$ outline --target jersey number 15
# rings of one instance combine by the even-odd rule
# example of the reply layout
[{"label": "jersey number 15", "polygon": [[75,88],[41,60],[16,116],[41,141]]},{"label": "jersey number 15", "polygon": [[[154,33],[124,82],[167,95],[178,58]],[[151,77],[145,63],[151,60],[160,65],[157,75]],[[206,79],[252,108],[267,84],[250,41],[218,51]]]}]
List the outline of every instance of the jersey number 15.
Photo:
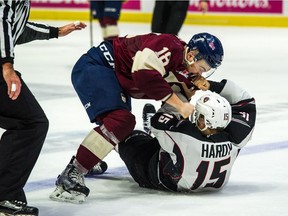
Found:
[{"label": "jersey number 15", "polygon": [[207,182],[209,181],[204,187],[220,188],[223,184],[225,181],[227,170],[221,172],[221,167],[222,167],[230,163],[230,156],[229,158],[219,161],[214,162],[214,165],[213,170],[208,180],[207,178],[207,174],[210,162],[211,161],[202,161],[199,165],[197,169],[198,174],[197,178],[194,183],[191,189],[191,190],[195,190],[201,186],[204,182],[204,181]]}]

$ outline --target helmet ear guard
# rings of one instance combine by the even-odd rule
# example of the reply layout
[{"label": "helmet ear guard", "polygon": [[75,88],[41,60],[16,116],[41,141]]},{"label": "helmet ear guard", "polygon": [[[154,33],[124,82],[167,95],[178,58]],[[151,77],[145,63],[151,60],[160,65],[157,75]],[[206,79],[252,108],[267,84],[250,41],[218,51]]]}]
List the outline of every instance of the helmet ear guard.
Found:
[{"label": "helmet ear guard", "polygon": [[196,62],[193,60],[194,61],[189,61],[187,57],[187,55],[190,50],[188,46],[185,48],[184,57],[184,59],[186,63],[186,64],[191,65]]},{"label": "helmet ear guard", "polygon": [[232,113],[231,106],[227,100],[223,97],[215,93],[210,94],[204,95],[197,100],[195,108],[195,115],[196,125],[201,114],[204,118],[205,123],[205,127],[201,129],[198,127],[201,131],[208,129],[206,128],[213,129],[223,129],[227,127],[227,126],[230,122],[232,118]]}]

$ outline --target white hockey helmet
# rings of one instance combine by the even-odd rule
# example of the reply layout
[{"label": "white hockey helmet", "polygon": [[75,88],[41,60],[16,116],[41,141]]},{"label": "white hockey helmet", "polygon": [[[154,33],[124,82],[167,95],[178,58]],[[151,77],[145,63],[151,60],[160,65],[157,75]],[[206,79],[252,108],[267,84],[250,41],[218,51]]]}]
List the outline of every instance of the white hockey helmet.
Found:
[{"label": "white hockey helmet", "polygon": [[200,116],[204,117],[205,125],[206,126],[202,129],[198,128],[202,131],[206,130],[208,128],[213,129],[224,128],[230,123],[232,116],[231,106],[227,100],[223,97],[215,93],[210,93],[212,94],[207,94],[202,96],[197,100],[195,108],[195,116],[196,124]]}]

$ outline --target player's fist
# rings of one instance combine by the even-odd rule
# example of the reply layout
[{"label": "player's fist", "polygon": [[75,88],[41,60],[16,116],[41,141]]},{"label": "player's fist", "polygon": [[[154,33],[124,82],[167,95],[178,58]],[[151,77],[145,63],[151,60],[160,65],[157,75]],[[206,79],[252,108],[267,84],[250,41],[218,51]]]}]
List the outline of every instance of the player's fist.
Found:
[{"label": "player's fist", "polygon": [[204,77],[201,76],[199,77],[193,82],[195,86],[201,90],[205,91],[208,90],[209,90],[210,86],[210,85],[209,81],[204,78]]}]

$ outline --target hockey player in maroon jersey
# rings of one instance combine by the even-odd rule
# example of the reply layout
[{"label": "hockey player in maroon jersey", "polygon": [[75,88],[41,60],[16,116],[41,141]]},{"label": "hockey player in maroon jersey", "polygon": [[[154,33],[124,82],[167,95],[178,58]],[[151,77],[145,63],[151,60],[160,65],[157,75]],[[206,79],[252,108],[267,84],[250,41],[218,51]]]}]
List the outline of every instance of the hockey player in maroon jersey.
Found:
[{"label": "hockey player in maroon jersey", "polygon": [[[195,124],[188,120],[179,119],[174,113],[158,111],[151,119],[152,131],[154,138],[142,131],[136,130],[122,142],[118,146],[119,153],[135,181],[142,187],[179,192],[187,192],[216,191],[221,189],[227,184],[234,163],[240,151],[247,143],[250,139],[254,129],[256,117],[256,108],[254,98],[250,96],[248,92],[243,89],[230,80],[223,80],[220,82],[205,81],[207,89],[221,94],[212,93],[203,95],[197,101],[195,107]],[[144,106],[144,117],[147,111],[153,111],[153,106],[148,104]]]},{"label": "hockey player in maroon jersey", "polygon": [[76,156],[72,158],[70,162],[61,174],[57,178],[55,191],[50,196],[51,200],[79,203],[84,202],[89,193],[89,189],[85,186],[83,176],[96,165],[112,150],[132,132],[136,124],[134,116],[131,112],[131,98],[142,99],[152,99],[164,102],[175,108],[184,119],[192,114],[193,106],[187,100],[181,101],[175,93],[182,92],[188,99],[195,88],[193,81],[194,75],[208,74],[213,72],[221,64],[223,57],[223,49],[220,40],[213,35],[206,33],[195,34],[187,44],[175,35],[151,33],[144,35],[119,37],[113,40],[113,44],[108,41],[102,42],[99,46],[91,48],[86,54],[82,55],[75,65],[72,72],[72,83],[89,117],[91,122],[98,125],[88,134],[78,148]]}]

